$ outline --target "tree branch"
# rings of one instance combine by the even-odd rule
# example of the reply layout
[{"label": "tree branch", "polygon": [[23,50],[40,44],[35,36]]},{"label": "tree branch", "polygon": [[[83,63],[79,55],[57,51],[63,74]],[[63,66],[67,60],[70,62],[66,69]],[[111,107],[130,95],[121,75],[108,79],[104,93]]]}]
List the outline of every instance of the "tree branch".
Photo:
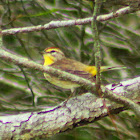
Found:
[{"label": "tree branch", "polygon": [[72,81],[76,83],[78,83],[84,86],[86,86],[84,85],[91,87],[89,88],[94,88],[95,84],[96,83],[91,83],[89,80],[82,78],[78,76],[76,76],[72,74],[56,69],[48,66],[45,66],[45,67],[30,60],[29,60],[26,58],[19,56],[13,54],[6,51],[2,49],[0,49],[0,58],[2,58],[2,59],[7,61],[10,62],[14,63],[16,65],[22,66],[28,68],[35,69],[33,70],[38,70],[44,72],[46,72],[52,75],[64,78],[64,79]]},{"label": "tree branch", "polygon": [[[102,99],[94,96],[93,94],[87,93],[80,96],[75,97],[68,100],[55,107],[43,110],[39,112],[25,113],[16,115],[2,116],[0,118],[0,129],[1,131],[0,135],[2,139],[21,139],[21,140],[25,139],[38,138],[36,137],[42,138],[49,137],[56,134],[78,126],[88,124],[86,123],[91,123],[100,119],[108,115],[108,112],[106,108],[103,104]],[[110,91],[111,91],[117,96],[123,96],[127,98],[132,99],[135,101],[140,97],[140,77],[138,77],[127,81],[120,82],[120,84],[115,86],[115,87],[112,85],[108,85],[104,88],[106,88]],[[118,113],[124,110],[125,110],[124,105],[113,103],[115,102],[104,99],[108,108],[110,113]],[[124,91],[127,91],[125,95]]]},{"label": "tree branch", "polygon": [[95,65],[97,69],[96,82],[96,90],[99,94],[101,96],[100,90],[101,80],[101,75],[100,71],[101,63],[101,51],[100,53],[101,49],[100,49],[101,47],[100,46],[99,33],[97,19],[98,14],[99,16],[101,6],[102,4],[102,0],[95,0],[95,3],[93,15],[93,20],[91,24],[93,32],[94,47],[95,49]]},{"label": "tree branch", "polygon": [[[27,59],[27,58],[20,57],[16,55],[14,55],[2,49],[0,49],[0,58],[1,58],[8,61],[13,63],[17,65],[29,68],[36,70],[43,71],[41,72],[46,72],[50,74],[55,76],[64,78],[65,80],[69,80],[76,83],[80,84],[91,91],[93,93],[97,96],[99,96],[98,93],[94,92],[95,90],[95,83],[93,83],[88,80],[72,74],[62,71],[58,69],[53,68],[48,66],[45,66],[45,67],[32,61]],[[123,104],[123,103],[126,104],[126,101],[123,100],[125,99],[121,99],[121,97],[117,96],[119,97],[112,95],[114,94],[108,93],[106,97],[110,99],[115,101],[116,102]],[[105,88],[104,91],[107,91]],[[139,114],[139,110],[138,113],[136,114]],[[127,104],[128,106],[129,104],[129,103]],[[132,110],[132,107],[131,108]]]},{"label": "tree branch", "polygon": [[[91,22],[93,19],[93,17],[88,17],[90,18],[78,19],[74,20],[60,21],[51,21],[51,22],[44,25],[32,26],[28,27],[16,28],[4,30],[2,32],[3,35],[7,35],[19,33],[30,32],[43,30],[56,29],[54,28],[67,27],[77,25],[82,25],[91,23]],[[128,7],[122,8],[120,9],[115,12],[109,13],[110,14],[101,15],[97,17],[97,21],[104,21],[114,18],[127,14],[138,11],[139,9],[140,11],[140,8],[135,9],[133,10],[130,6],[126,6]]]}]

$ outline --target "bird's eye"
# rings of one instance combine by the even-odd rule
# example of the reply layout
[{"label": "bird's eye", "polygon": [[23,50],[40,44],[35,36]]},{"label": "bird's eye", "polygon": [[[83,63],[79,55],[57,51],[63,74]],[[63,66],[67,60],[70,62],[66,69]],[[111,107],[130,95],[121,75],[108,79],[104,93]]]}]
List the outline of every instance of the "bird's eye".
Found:
[{"label": "bird's eye", "polygon": [[53,50],[51,51],[49,52],[52,53],[57,52]]}]

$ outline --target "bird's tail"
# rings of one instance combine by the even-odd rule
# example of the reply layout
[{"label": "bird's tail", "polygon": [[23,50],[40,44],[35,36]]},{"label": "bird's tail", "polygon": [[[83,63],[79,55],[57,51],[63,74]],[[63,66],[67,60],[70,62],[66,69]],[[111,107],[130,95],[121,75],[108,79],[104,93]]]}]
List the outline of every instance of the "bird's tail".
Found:
[{"label": "bird's tail", "polygon": [[109,66],[101,66],[101,72],[113,70],[126,69],[128,67],[122,66],[111,66],[113,67]]}]

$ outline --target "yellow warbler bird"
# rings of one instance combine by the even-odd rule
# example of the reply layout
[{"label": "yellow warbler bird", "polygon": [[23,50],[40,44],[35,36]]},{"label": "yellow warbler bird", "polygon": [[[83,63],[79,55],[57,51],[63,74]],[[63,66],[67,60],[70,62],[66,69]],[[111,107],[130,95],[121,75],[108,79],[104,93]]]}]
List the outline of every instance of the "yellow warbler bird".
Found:
[{"label": "yellow warbler bird", "polygon": [[[90,80],[91,82],[95,82],[95,78],[97,71],[96,67],[95,66],[91,66],[84,64],[80,62],[66,57],[62,51],[59,48],[55,47],[48,47],[50,48],[46,48],[43,53],[44,61],[44,66],[50,66],[60,70],[65,71],[83,78]],[[71,81],[66,80],[61,78],[61,77],[52,76],[51,74],[45,73],[44,74],[45,78],[51,83],[55,85],[64,89],[70,89],[72,92],[75,88],[80,87],[80,85]],[[116,67],[112,67],[102,66],[101,68],[101,72],[110,70],[118,68]]]}]

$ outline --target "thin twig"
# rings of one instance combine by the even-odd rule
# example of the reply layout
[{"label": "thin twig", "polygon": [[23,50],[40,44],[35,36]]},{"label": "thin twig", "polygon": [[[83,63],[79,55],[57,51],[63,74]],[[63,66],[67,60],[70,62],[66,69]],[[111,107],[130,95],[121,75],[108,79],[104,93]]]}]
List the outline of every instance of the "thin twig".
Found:
[{"label": "thin twig", "polygon": [[102,4],[102,0],[95,0],[95,4],[93,14],[93,19],[91,24],[93,32],[94,47],[95,49],[95,65],[97,69],[96,80],[96,90],[100,95],[99,91],[100,93],[99,89],[100,91],[101,79],[100,69],[101,65],[101,58],[100,47],[100,43],[98,29],[97,16],[100,12],[100,9]]},{"label": "thin twig", "polygon": [[35,98],[35,93],[34,93],[32,88],[29,82],[28,77],[27,77],[25,72],[23,68],[20,66],[19,67],[21,70],[23,74],[28,87],[29,88],[32,95],[32,104],[35,108],[36,105]]}]

